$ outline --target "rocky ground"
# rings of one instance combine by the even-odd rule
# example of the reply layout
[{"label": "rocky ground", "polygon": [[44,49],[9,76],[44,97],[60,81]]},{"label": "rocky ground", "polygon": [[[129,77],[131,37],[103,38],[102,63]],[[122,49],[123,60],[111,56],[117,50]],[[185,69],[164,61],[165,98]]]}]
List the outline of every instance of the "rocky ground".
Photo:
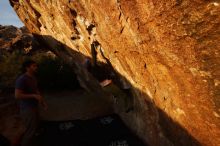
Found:
[{"label": "rocky ground", "polygon": [[[44,96],[48,104],[48,110],[46,111],[40,108],[41,120],[54,121],[74,120],[79,119],[84,120],[94,118],[98,116],[102,116],[107,114],[111,114],[113,111],[110,104],[106,101],[105,101],[94,95],[87,93],[82,89],[72,91],[58,91],[54,92],[44,93]],[[0,134],[6,137],[14,144],[19,138],[24,129],[20,120],[18,112],[18,108],[16,100],[13,98],[13,94],[6,95],[1,95],[0,99]]]},{"label": "rocky ground", "polygon": [[24,129],[24,128],[21,123],[21,120],[19,116],[19,111],[16,100],[13,98],[13,94],[5,94],[0,96],[0,134],[2,135],[11,141],[12,144],[17,143],[15,142],[19,139],[19,135],[21,135]]},{"label": "rocky ground", "polygon": [[69,91],[64,91],[56,93],[57,92],[51,93],[46,93],[45,97],[48,104],[48,111],[43,111],[45,110],[41,109],[41,116],[43,120],[49,120],[56,121],[65,120],[88,119],[93,118],[97,116],[100,116],[111,113],[113,112],[111,106],[108,102],[96,97],[97,96],[86,92],[82,89],[80,89],[73,92]]}]

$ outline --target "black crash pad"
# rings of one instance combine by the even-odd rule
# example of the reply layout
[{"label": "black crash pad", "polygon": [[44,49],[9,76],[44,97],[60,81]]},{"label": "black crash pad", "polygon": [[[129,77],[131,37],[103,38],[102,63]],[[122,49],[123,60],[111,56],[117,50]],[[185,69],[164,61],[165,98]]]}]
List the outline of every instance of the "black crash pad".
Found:
[{"label": "black crash pad", "polygon": [[43,121],[41,125],[43,130],[39,136],[37,142],[42,146],[146,146],[143,142],[130,131],[116,114],[111,114],[113,115],[109,115],[96,118],[87,120],[62,121]]}]

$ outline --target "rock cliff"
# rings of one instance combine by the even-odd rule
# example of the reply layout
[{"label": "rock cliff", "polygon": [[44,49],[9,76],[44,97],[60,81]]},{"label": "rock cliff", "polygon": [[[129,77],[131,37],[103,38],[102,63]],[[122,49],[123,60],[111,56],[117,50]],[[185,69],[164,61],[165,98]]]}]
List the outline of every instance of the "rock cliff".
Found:
[{"label": "rock cliff", "polygon": [[14,8],[20,18],[31,32],[37,35],[50,46],[53,50],[59,54],[63,52],[69,55],[59,55],[70,61],[74,61],[77,68],[80,63],[78,56],[84,56],[91,57],[95,53],[98,61],[112,66],[115,71],[131,88],[134,97],[133,102],[134,109],[129,112],[120,112],[121,116],[132,129],[146,142],[151,146],[164,145],[204,145],[215,146],[220,145],[220,92],[219,88],[220,84],[220,61],[219,57],[220,49],[220,5],[219,1],[209,0],[210,1],[198,0],[154,0],[80,0],[10,0],[11,4]]},{"label": "rock cliff", "polygon": [[32,35],[27,29],[28,28],[24,27],[18,28],[14,26],[4,26],[0,25],[0,56],[1,58],[3,54],[7,52],[20,51],[25,54],[29,53],[42,49],[42,46],[36,41]]}]

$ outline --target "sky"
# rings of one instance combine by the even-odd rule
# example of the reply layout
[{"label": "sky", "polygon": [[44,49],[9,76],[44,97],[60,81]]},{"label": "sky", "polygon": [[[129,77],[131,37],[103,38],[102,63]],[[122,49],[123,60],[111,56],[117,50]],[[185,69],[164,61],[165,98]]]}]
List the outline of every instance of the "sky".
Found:
[{"label": "sky", "polygon": [[20,21],[20,20],[12,7],[10,6],[9,1],[10,0],[0,0],[0,24],[3,25],[13,25],[17,27],[21,27],[25,25]]}]

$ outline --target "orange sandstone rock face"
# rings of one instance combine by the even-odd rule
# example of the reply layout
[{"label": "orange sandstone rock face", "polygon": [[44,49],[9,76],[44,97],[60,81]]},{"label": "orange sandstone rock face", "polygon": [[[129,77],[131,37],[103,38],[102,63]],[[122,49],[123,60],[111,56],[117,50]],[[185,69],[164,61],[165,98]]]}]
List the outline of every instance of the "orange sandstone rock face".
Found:
[{"label": "orange sandstone rock face", "polygon": [[132,90],[135,96],[134,103],[134,110],[128,113],[122,112],[120,114],[131,128],[144,140],[152,146],[163,145],[204,145],[215,146],[220,145],[220,92],[219,88],[220,82],[220,61],[219,57],[220,49],[220,3],[217,1],[189,0],[94,0],[61,0],[57,1],[49,0],[10,0],[12,5],[21,19],[29,30],[33,33],[40,35],[56,50],[57,46],[53,44],[52,38],[68,46],[69,52],[74,51],[87,56],[91,56],[91,45],[98,41],[97,53],[97,57],[100,62],[110,61],[114,69],[124,77],[132,87]]}]

